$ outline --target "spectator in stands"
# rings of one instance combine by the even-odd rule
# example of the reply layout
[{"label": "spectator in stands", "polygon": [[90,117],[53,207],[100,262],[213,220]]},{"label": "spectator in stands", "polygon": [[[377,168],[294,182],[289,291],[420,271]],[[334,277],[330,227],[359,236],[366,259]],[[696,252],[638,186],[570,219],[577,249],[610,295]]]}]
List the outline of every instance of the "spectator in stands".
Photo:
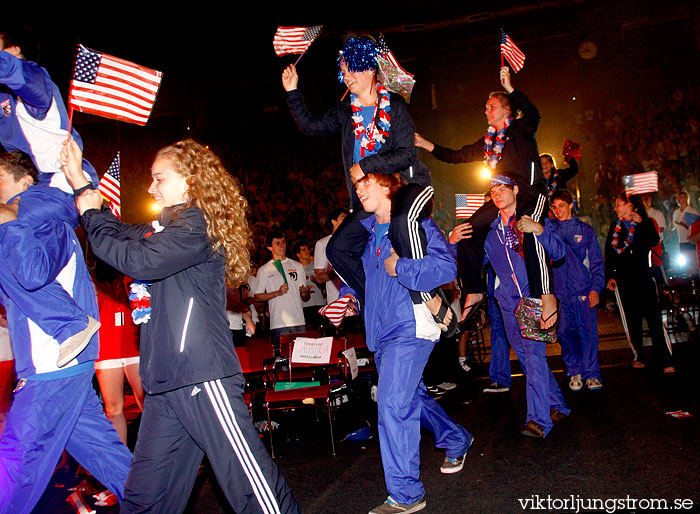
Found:
[{"label": "spectator in stands", "polygon": [[280,231],[272,231],[267,234],[267,247],[273,258],[260,268],[257,275],[258,282],[255,291],[255,302],[268,302],[270,314],[270,336],[273,345],[278,352],[281,335],[291,333],[299,333],[307,331],[302,302],[308,301],[310,297],[310,289],[306,283],[305,273],[302,264],[286,257],[286,238]]}]

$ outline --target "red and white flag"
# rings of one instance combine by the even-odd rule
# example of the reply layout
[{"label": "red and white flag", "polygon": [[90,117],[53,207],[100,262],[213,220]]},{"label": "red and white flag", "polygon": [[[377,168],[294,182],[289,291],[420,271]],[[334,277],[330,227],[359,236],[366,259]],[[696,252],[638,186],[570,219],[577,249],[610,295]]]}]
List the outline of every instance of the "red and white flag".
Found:
[{"label": "red and white flag", "polygon": [[517,72],[523,67],[525,59],[525,55],[517,46],[509,36],[503,31],[501,31],[501,53],[508,61],[515,72]]},{"label": "red and white flag", "polygon": [[119,218],[121,217],[120,196],[120,155],[117,151],[117,155],[101,179],[98,186],[98,190],[106,201],[108,201],[111,211]]},{"label": "red and white flag", "polygon": [[658,191],[658,173],[653,171],[623,176],[623,184],[627,195],[635,195],[651,193]]},{"label": "red and white flag", "polygon": [[346,315],[348,305],[353,299],[349,294],[342,297],[319,309],[319,313],[327,317],[335,327],[339,327]]},{"label": "red and white flag", "polygon": [[455,194],[456,214],[456,219],[466,219],[472,216],[485,202],[483,194]]},{"label": "red and white flag", "polygon": [[71,109],[145,126],[151,113],[162,78],[162,72],[150,69],[125,60],[95,51],[79,45],[73,76],[70,87],[68,105]]},{"label": "red and white flag", "polygon": [[273,43],[275,51],[278,56],[282,56],[290,54],[301,54],[305,52],[323,29],[323,25],[309,27],[285,27],[279,26],[274,36]]}]

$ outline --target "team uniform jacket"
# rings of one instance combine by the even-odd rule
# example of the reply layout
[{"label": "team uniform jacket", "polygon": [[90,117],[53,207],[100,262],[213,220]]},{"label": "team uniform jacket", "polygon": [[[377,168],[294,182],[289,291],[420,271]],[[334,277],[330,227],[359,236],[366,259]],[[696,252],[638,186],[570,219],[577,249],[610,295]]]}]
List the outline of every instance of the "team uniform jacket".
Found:
[{"label": "team uniform jacket", "polygon": [[[524,93],[516,89],[508,95],[514,112],[519,109],[523,114],[522,118],[516,118],[506,132],[506,141],[494,173],[513,177],[520,189],[527,188],[536,185],[544,186],[545,182],[535,136],[541,118],[538,110],[529,100]],[[475,142],[464,146],[459,150],[449,149],[436,144],[432,153],[439,160],[449,163],[465,163],[484,160],[484,136]]]},{"label": "team uniform jacket", "polygon": [[[20,150],[30,155],[41,175],[40,182],[51,181],[51,185],[69,193],[73,194],[61,171],[58,157],[63,143],[68,137],[69,118],[58,88],[52,81],[47,71],[35,63],[17,58],[5,51],[0,51],[0,137],[0,141],[7,151]],[[96,185],[97,174],[91,164],[83,159],[83,167]],[[74,127],[71,134],[82,150],[82,140]]]},{"label": "team uniform jacket", "polygon": [[[456,264],[445,238],[435,223],[428,217],[421,222],[427,237],[427,254],[421,259],[399,258],[396,268],[397,277],[391,277],[385,272],[384,261],[391,256],[391,244],[386,234],[382,239],[378,253],[374,235],[375,216],[373,215],[361,222],[370,233],[369,239],[362,258],[366,279],[366,301],[364,315],[368,349],[375,351],[388,341],[405,339],[412,340],[416,338],[416,318],[409,290],[428,291],[454,280],[456,276]],[[354,293],[352,289],[344,285],[340,292],[341,296]],[[432,341],[439,339],[439,333]]]},{"label": "team uniform jacket", "polygon": [[86,211],[81,218],[96,256],[133,279],[153,282],[149,288],[152,310],[150,321],[141,327],[141,347],[140,373],[146,393],[154,394],[241,373],[241,368],[232,343],[224,306],[226,305],[225,260],[221,253],[214,252],[206,231],[206,222],[200,209],[177,206],[162,210],[160,223],[164,228],[157,233],[151,225],[126,225],[105,209]]},{"label": "team uniform jacket", "polygon": [[564,260],[553,263],[554,279],[554,294],[559,298],[567,296],[587,296],[590,291],[602,292],[605,287],[604,263],[602,253],[594,229],[576,216],[569,220],[562,221],[552,220],[551,224],[554,231],[564,243],[564,247],[566,255]]},{"label": "team uniform jacket", "polygon": [[[490,225],[493,230],[489,231],[485,243],[486,254],[497,275],[495,294],[504,313],[513,313],[521,296],[526,297],[530,296],[527,274],[524,261],[519,254],[504,244],[505,237],[500,215]],[[544,232],[536,237],[545,249],[549,258],[555,260],[563,259],[565,253],[563,244],[552,228],[551,219],[546,219],[544,225]],[[502,280],[503,277],[509,277],[509,280]]]},{"label": "team uniform jacket", "polygon": [[[432,181],[429,169],[418,160],[418,152],[414,142],[415,126],[404,100],[398,95],[390,92],[390,134],[376,154],[368,156],[359,161],[359,165],[365,174],[378,173],[389,174],[399,172],[408,183],[414,183],[424,186],[430,186]],[[349,169],[353,166],[353,150],[355,142],[354,127],[352,123],[352,112],[349,100],[330,109],[320,116],[314,116],[309,112],[299,91],[295,90],[287,93],[287,102],[299,130],[306,135],[324,135],[342,133],[342,155],[347,185],[353,208],[362,208],[352,185]],[[375,123],[380,119],[377,111]]]},{"label": "team uniform jacket", "polygon": [[[81,311],[97,319],[98,313],[94,287],[84,262],[80,245],[74,232],[77,212],[73,203],[66,194],[56,188],[37,185],[20,194],[20,219],[0,225],[0,244],[2,248],[4,264],[12,275],[0,293],[8,314],[8,324],[14,349],[17,378],[25,378],[40,374],[57,372],[56,361],[58,353],[58,343],[27,317],[25,311],[33,308],[23,302],[31,302],[31,291],[61,289],[70,294]],[[98,353],[98,337],[96,334],[89,345],[77,358],[78,364],[97,359]],[[41,305],[55,321],[70,321],[60,303],[55,307]],[[22,289],[21,294],[15,294],[7,288],[15,286]],[[69,365],[58,373],[70,373],[73,365]]]}]

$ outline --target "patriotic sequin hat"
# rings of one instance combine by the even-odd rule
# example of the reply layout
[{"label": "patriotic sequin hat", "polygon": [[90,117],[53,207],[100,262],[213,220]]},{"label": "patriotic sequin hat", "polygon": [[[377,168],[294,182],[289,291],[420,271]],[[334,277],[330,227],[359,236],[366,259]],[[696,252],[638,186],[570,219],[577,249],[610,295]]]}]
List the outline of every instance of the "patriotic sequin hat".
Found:
[{"label": "patriotic sequin hat", "polygon": [[[361,37],[354,37],[347,40],[339,54],[338,61],[338,65],[340,66],[341,61],[345,63],[349,71],[354,72],[360,72],[370,70],[376,70],[378,66],[377,58],[380,54],[380,49],[376,41],[369,37],[365,36]],[[342,81],[342,73],[339,72],[340,83]]]},{"label": "patriotic sequin hat", "polygon": [[506,175],[498,174],[492,176],[489,187],[490,188],[501,184],[511,186],[517,186],[516,182],[510,177]]}]

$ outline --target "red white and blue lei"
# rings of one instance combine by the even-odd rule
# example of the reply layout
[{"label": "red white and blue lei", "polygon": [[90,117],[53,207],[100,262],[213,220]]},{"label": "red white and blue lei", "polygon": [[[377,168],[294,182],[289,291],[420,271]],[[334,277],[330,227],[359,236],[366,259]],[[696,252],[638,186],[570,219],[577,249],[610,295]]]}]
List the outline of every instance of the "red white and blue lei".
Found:
[{"label": "red white and blue lei", "polygon": [[[150,300],[151,296],[149,292],[148,287],[153,284],[149,281],[135,280],[130,284],[130,292],[128,296],[132,310],[132,318],[135,325],[146,323],[150,320],[152,308]],[[152,225],[154,230],[145,234],[146,238],[165,229],[157,220],[153,220]]]},{"label": "red white and blue lei", "polygon": [[[372,118],[372,122],[368,129],[363,125],[362,107],[356,94],[351,94],[351,100],[352,116],[355,138],[360,141],[361,151],[361,156],[365,157],[365,151],[377,152],[385,141],[385,137],[389,137],[390,133],[390,98],[389,93],[384,85],[380,83],[377,86],[378,98]],[[379,122],[375,124],[375,120],[378,112]]]},{"label": "red white and blue lei", "polygon": [[611,244],[612,248],[619,254],[623,252],[629,247],[633,240],[636,224],[637,223],[631,222],[625,239],[622,246],[620,248],[619,238],[619,234],[621,230],[623,224],[623,220],[619,219],[616,224],[612,237]]},{"label": "red white and blue lei", "polygon": [[[502,151],[506,140],[505,135],[508,128],[512,123],[514,118],[509,115],[505,122],[504,127],[496,133],[496,128],[490,125],[484,139],[485,143],[484,150],[484,155],[485,165],[494,171],[497,164],[501,157]],[[494,141],[494,134],[495,136],[495,144]]]}]

